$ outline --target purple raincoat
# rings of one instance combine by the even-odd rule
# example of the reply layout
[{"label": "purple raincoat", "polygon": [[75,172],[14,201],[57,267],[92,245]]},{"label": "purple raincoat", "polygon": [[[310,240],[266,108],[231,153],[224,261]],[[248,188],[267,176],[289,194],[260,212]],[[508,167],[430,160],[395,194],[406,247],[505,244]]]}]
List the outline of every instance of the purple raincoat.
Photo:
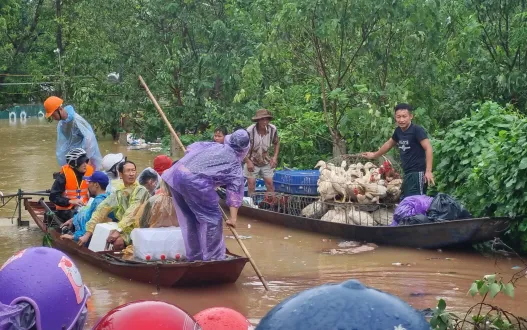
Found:
[{"label": "purple raincoat", "polygon": [[238,130],[231,135],[226,135],[224,145],[213,142],[198,142],[189,146],[184,157],[163,173],[162,179],[170,188],[174,201],[174,205],[185,243],[187,257],[189,261],[200,260],[221,260],[225,258],[225,244],[223,236],[222,214],[218,203],[219,198],[214,188],[225,185],[227,194],[226,202],[229,207],[240,208],[243,198],[244,180],[241,162],[249,150],[249,134],[244,130]]}]

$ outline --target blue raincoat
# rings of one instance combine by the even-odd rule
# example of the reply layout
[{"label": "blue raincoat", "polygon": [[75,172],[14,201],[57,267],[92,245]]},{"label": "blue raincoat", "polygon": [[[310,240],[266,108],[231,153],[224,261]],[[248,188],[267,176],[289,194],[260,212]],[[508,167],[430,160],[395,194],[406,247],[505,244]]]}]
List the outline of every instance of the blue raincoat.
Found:
[{"label": "blue raincoat", "polygon": [[242,204],[244,187],[244,180],[241,162],[249,150],[249,134],[244,130],[239,130],[225,137],[225,144],[220,144],[213,142],[198,142],[189,146],[184,157],[163,173],[162,179],[170,188],[173,198],[177,216],[182,232],[185,244],[188,261],[201,260],[220,260],[225,259],[225,244],[223,234],[222,214],[218,203],[219,198],[215,190],[216,187],[226,185],[226,202],[229,207],[239,208]]},{"label": "blue raincoat", "polygon": [[77,114],[72,106],[69,105],[64,107],[68,114],[68,118],[64,120],[60,120],[57,126],[57,133],[56,156],[60,167],[66,164],[66,155],[72,148],[82,148],[87,152],[87,156],[90,160],[91,164],[95,167],[95,170],[102,170],[102,157],[100,152],[95,134],[90,124],[81,116]]},{"label": "blue raincoat", "polygon": [[108,195],[105,193],[97,195],[89,205],[83,208],[74,216],[73,220],[73,224],[75,229],[74,235],[74,241],[78,241],[80,237],[82,237],[86,232],[86,224],[91,218],[93,213],[102,201],[104,201]]}]

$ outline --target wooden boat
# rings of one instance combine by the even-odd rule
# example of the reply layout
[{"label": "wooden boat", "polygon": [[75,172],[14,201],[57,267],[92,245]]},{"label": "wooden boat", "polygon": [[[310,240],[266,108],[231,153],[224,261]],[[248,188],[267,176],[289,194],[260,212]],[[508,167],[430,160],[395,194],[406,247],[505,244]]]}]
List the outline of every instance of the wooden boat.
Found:
[{"label": "wooden boat", "polygon": [[[40,203],[24,197],[24,206],[40,229],[51,236],[52,246],[70,255],[74,255],[83,260],[103,270],[118,276],[140,282],[151,283],[158,285],[174,287],[181,286],[190,286],[207,284],[234,283],[239,277],[248,259],[231,253],[227,250],[227,259],[222,261],[170,262],[147,262],[123,259],[123,254],[108,251],[100,252],[94,252],[85,247],[80,247],[73,241],[60,239],[60,234],[55,228],[47,226],[44,219],[46,211]],[[55,205],[46,203],[53,210]]]},{"label": "wooden boat", "polygon": [[[279,207],[274,210],[262,209],[244,205],[240,207],[238,214],[261,221],[302,230],[335,236],[351,240],[371,242],[376,244],[419,248],[438,248],[476,243],[489,240],[499,236],[508,229],[510,218],[477,218],[411,225],[397,226],[367,226],[350,223],[340,223],[327,221],[301,216],[299,210],[318,198],[289,195],[289,206],[292,199],[302,200],[296,210],[289,212],[288,207]],[[277,194],[279,203],[281,197],[288,194]],[[222,206],[226,206],[223,199]]]}]

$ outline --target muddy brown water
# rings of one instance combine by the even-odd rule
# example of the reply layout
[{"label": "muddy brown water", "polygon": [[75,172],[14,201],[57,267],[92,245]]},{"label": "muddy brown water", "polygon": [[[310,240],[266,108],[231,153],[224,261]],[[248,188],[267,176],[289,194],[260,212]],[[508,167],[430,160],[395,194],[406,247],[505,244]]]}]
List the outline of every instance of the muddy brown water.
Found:
[{"label": "muddy brown water", "polygon": [[[368,285],[398,296],[416,308],[433,308],[439,298],[444,298],[453,311],[465,311],[480,300],[466,295],[472,281],[497,271],[507,280],[516,272],[512,267],[521,266],[520,260],[501,258],[497,261],[484,257],[474,250],[423,250],[386,247],[382,246],[373,251],[355,255],[331,255],[322,252],[336,247],[343,239],[285,228],[242,217],[239,221],[238,234],[251,237],[243,241],[269,283],[271,291],[266,293],[249,263],[245,268],[239,280],[234,284],[194,288],[162,288],[158,294],[154,285],[135,283],[101,271],[82,261],[76,260],[85,283],[92,292],[88,325],[92,325],[110,309],[124,303],[141,299],[163,300],[177,305],[193,315],[203,309],[218,306],[230,307],[239,311],[255,324],[274,306],[287,297],[302,290],[326,283],[336,283],[355,278]],[[19,188],[29,191],[48,189],[52,183],[52,173],[58,170],[54,152],[55,144],[56,124],[30,117],[25,124],[10,125],[8,120],[0,120],[0,188],[5,194],[15,192]],[[0,263],[19,250],[32,246],[41,246],[43,234],[34,226],[28,228],[16,228],[16,218],[11,220],[16,203],[12,202],[0,210]],[[157,154],[146,150],[130,150],[101,138],[100,147],[102,153],[123,152],[142,169],[150,165]],[[514,299],[498,296],[493,302],[507,310],[527,317],[527,278],[519,281]],[[227,246],[234,253],[243,254],[235,240],[227,238]],[[29,216],[24,212],[23,217],[29,220]],[[231,234],[225,229],[226,236]]]}]

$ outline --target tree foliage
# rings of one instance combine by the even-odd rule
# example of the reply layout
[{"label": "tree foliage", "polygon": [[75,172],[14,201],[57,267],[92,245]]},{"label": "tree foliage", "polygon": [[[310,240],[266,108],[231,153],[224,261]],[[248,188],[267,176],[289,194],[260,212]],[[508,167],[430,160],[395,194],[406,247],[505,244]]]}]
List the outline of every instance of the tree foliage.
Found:
[{"label": "tree foliage", "polygon": [[[527,204],[522,192],[526,162],[521,147],[527,101],[527,0],[457,0],[434,1],[410,0],[319,0],[311,1],[287,0],[177,0],[170,2],[142,0],[82,1],[60,0],[0,0],[0,104],[40,102],[51,93],[61,95],[87,117],[99,133],[117,134],[120,130],[130,130],[149,139],[165,136],[169,133],[136,79],[142,75],[176,129],[190,142],[197,137],[209,138],[215,126],[237,127],[249,125],[255,110],[264,106],[272,111],[282,139],[280,166],[310,168],[318,160],[339,154],[373,150],[390,137],[393,129],[393,106],[402,101],[416,106],[415,120],[424,126],[436,141],[440,189],[455,195],[480,214],[523,214]],[[483,104],[476,112],[473,104]]]},{"label": "tree foliage", "polygon": [[470,116],[452,123],[443,134],[439,134],[440,138],[434,142],[439,186],[438,190],[449,191],[464,202],[467,208],[477,215],[484,216],[500,216],[519,217],[513,225],[512,234],[519,237],[523,250],[527,252],[527,195],[525,191],[527,176],[527,119],[511,106],[504,108],[493,102],[488,102],[478,107]]}]

